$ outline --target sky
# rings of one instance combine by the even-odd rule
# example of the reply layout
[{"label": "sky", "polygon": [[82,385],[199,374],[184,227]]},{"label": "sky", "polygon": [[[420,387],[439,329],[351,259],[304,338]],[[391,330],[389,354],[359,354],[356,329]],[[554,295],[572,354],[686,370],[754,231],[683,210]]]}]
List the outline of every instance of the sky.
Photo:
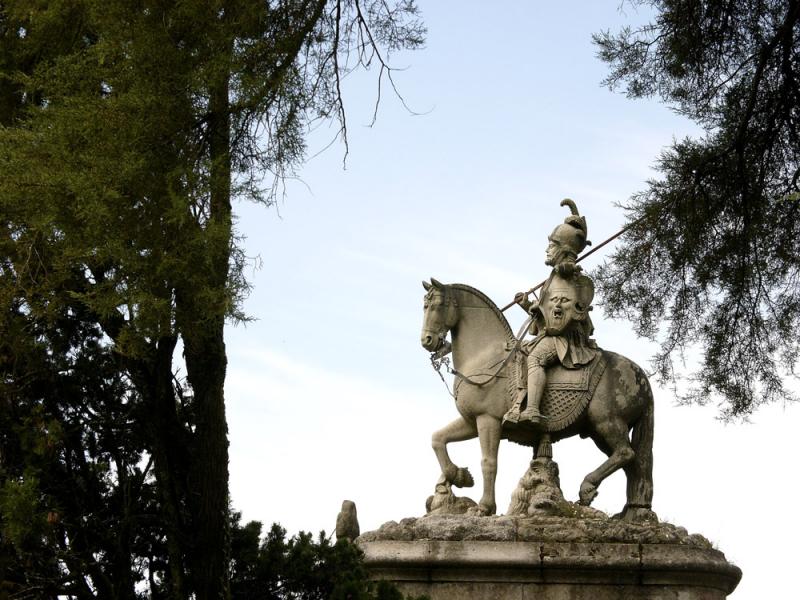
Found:
[{"label": "sky", "polygon": [[[600,85],[608,68],[596,58],[591,33],[646,21],[647,15],[616,0],[498,2],[418,0],[428,31],[426,48],[393,58],[396,84],[411,112],[385,88],[374,127],[369,127],[375,100],[377,70],[345,79],[350,154],[338,142],[323,151],[336,134],[336,125],[322,125],[309,133],[309,158],[273,209],[242,203],[236,207],[253,290],[243,306],[253,322],[227,328],[229,363],[226,387],[232,503],[245,519],[280,523],[290,532],[332,530],[343,499],[356,501],[362,532],[378,528],[383,522],[421,515],[440,473],[430,445],[431,434],[459,416],[419,340],[422,321],[423,279],[465,283],[482,290],[501,306],[548,275],[543,256],[549,232],[568,215],[559,200],[570,196],[588,221],[589,238],[597,244],[625,225],[625,211],[617,205],[645,187],[659,153],[675,139],[699,133],[695,126],[656,101],[633,101]],[[653,381],[656,405],[654,507],[660,518],[706,536],[745,572],[734,600],[790,597],[800,527],[793,508],[800,489],[791,461],[800,454],[800,407],[772,405],[759,410],[747,423],[723,424],[713,398],[707,406],[679,407],[671,391]],[[553,446],[565,497],[576,501],[581,480],[606,458],[589,440],[569,439]],[[632,323],[606,319],[598,296],[593,318],[599,346],[624,354],[647,369],[655,346],[634,336]],[[530,450],[504,441],[500,450],[497,489],[498,512],[504,512],[531,456]],[[449,446],[453,460],[476,475],[477,486],[463,492],[477,501],[480,494],[480,455],[477,439]],[[624,506],[624,476],[620,471],[602,483],[594,506],[613,515]],[[515,306],[506,313],[515,331],[526,317]],[[602,250],[583,263],[590,269],[608,255]]]}]

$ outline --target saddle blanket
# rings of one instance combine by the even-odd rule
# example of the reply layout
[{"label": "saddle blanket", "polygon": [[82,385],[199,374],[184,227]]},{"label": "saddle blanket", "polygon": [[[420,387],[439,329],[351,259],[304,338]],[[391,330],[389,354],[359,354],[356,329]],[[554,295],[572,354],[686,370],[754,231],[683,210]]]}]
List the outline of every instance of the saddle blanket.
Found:
[{"label": "saddle blanket", "polygon": [[[540,408],[540,412],[547,417],[544,421],[543,426],[545,431],[552,432],[560,431],[572,424],[583,414],[604,372],[607,362],[605,355],[601,350],[592,362],[585,366],[577,369],[568,369],[560,365],[549,367],[546,372],[547,376],[547,382]],[[525,369],[523,364],[518,364],[519,372],[525,373]]]}]

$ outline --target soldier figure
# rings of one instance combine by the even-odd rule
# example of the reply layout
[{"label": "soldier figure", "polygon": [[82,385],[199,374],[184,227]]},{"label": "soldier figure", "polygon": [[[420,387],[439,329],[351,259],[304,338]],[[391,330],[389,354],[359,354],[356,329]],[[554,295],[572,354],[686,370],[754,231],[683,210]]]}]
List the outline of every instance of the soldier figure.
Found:
[{"label": "soldier figure", "polygon": [[[558,363],[567,368],[578,368],[591,362],[599,352],[591,336],[593,328],[589,314],[594,293],[594,286],[590,278],[583,274],[576,262],[578,254],[588,245],[586,219],[580,215],[573,200],[566,199],[561,202],[562,206],[569,206],[571,213],[550,235],[545,264],[554,268],[542,289],[539,303],[529,301],[525,292],[516,293],[515,301],[532,315],[530,331],[535,337],[524,344],[522,350],[527,356],[527,387],[520,382],[514,403],[503,419],[504,425],[524,426],[539,430],[545,417],[540,411],[540,405],[544,392],[546,381],[545,368]],[[527,391],[527,408],[520,410]]]}]

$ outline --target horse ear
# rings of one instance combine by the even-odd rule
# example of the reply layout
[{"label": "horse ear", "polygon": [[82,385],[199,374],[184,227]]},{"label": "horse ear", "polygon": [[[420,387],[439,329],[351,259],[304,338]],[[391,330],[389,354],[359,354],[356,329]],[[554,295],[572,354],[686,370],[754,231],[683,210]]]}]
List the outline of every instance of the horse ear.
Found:
[{"label": "horse ear", "polygon": [[423,286],[426,291],[430,291],[430,290],[432,287],[433,286],[429,283],[423,280],[422,283]]},{"label": "horse ear", "polygon": [[443,288],[444,286],[444,284],[443,284],[437,280],[435,278],[431,277],[431,282],[433,285],[435,287],[439,289]]}]

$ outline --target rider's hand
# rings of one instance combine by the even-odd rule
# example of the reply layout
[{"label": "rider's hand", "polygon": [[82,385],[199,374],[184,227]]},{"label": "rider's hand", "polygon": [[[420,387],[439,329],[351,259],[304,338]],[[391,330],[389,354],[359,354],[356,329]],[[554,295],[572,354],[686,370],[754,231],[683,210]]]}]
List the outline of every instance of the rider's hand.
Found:
[{"label": "rider's hand", "polygon": [[527,302],[527,298],[528,294],[527,292],[519,292],[515,294],[514,298],[514,302],[521,305]]}]

